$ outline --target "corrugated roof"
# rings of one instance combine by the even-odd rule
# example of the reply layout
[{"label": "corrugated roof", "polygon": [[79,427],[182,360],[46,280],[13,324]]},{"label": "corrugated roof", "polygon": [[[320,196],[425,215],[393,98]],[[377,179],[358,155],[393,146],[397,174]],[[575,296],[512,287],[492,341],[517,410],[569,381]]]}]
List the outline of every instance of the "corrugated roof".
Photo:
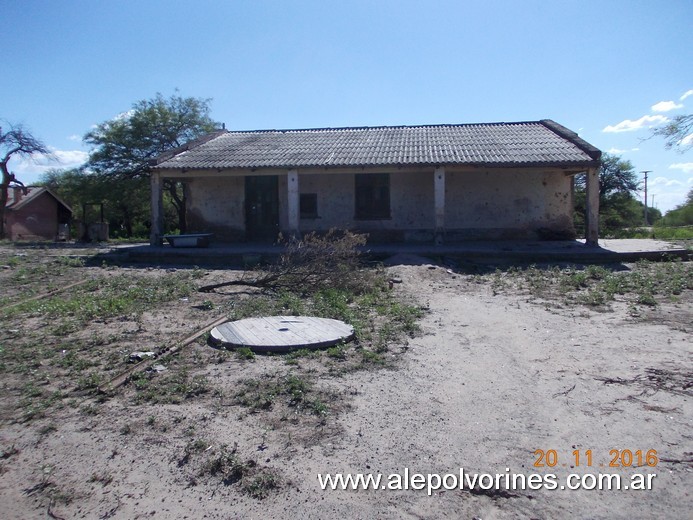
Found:
[{"label": "corrugated roof", "polygon": [[599,158],[601,152],[566,128],[550,120],[532,122],[419,126],[397,126],[284,130],[236,131],[222,132],[199,144],[166,154],[157,160],[153,168],[162,169],[297,168],[318,167],[322,168],[403,165],[487,165],[491,166],[556,165],[577,165],[594,164]]}]

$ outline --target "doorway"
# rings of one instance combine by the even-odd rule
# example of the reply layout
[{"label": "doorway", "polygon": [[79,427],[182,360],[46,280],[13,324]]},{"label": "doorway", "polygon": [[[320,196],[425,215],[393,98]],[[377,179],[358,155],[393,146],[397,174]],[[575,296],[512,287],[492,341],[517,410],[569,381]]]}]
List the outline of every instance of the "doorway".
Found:
[{"label": "doorway", "polygon": [[278,176],[245,176],[245,203],[246,225],[246,236],[248,240],[275,240],[279,232],[279,208],[278,185]]}]

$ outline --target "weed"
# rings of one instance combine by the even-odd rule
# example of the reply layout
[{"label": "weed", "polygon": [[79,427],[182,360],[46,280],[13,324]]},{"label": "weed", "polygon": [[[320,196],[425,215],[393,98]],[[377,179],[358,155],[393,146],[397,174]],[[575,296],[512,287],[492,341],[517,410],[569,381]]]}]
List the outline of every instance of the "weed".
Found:
[{"label": "weed", "polygon": [[248,462],[244,462],[239,458],[234,450],[230,450],[224,445],[214,457],[206,461],[201,470],[201,474],[208,473],[214,476],[220,476],[225,485],[233,484],[241,480],[255,464],[253,461]]},{"label": "weed", "polygon": [[19,453],[20,452],[16,447],[14,444],[12,446],[8,448],[4,448],[0,449],[0,459],[8,459],[13,456]]},{"label": "weed", "polygon": [[235,349],[236,354],[239,359],[248,360],[252,360],[255,358],[255,354],[250,348],[246,347],[240,347]]},{"label": "weed", "polygon": [[113,481],[113,475],[106,471],[98,473],[92,473],[91,477],[89,478],[89,482],[95,483],[99,483],[105,487]]},{"label": "weed", "polygon": [[76,388],[78,391],[85,390],[89,390],[97,388],[101,383],[103,379],[102,375],[96,372],[91,372],[79,378],[77,382]]},{"label": "weed", "polygon": [[58,427],[53,423],[49,423],[39,428],[38,433],[43,436],[47,435],[54,432],[58,430]]},{"label": "weed", "polygon": [[136,392],[135,400],[137,403],[148,402],[153,404],[164,403],[179,403],[186,399],[188,399],[208,393],[211,390],[209,382],[206,377],[200,375],[191,377],[187,370],[182,369],[166,377],[153,377],[152,375],[142,372],[136,375],[132,378]]},{"label": "weed", "polygon": [[637,302],[644,305],[651,306],[653,307],[658,305],[658,303],[651,292],[644,292],[639,295],[638,296]]},{"label": "weed", "polygon": [[343,361],[347,359],[346,350],[345,346],[342,344],[340,344],[335,346],[328,348],[326,352],[329,357],[336,359],[340,361]]},{"label": "weed", "polygon": [[297,316],[305,313],[305,307],[304,300],[296,294],[285,290],[284,290],[279,293],[277,300],[277,303],[281,308],[284,313]]},{"label": "weed", "polygon": [[178,274],[156,279],[146,277],[116,276],[97,279],[89,282],[77,288],[68,295],[62,294],[54,297],[31,301],[6,310],[5,315],[27,314],[31,316],[41,316],[52,319],[61,318],[69,318],[66,322],[60,324],[55,330],[57,335],[64,335],[75,331],[79,325],[91,320],[118,316],[144,310],[152,305],[186,296],[192,292],[193,288],[189,275]]},{"label": "weed", "polygon": [[385,361],[380,353],[373,352],[367,349],[361,349],[361,356],[363,363],[369,364],[380,365],[384,365]]},{"label": "weed", "polygon": [[267,497],[270,491],[279,487],[280,485],[280,480],[276,472],[272,471],[265,471],[254,477],[246,484],[242,485],[242,490],[252,497],[258,499],[263,499]]},{"label": "weed", "polygon": [[99,406],[89,404],[84,406],[80,408],[80,412],[85,415],[90,416],[94,416],[99,414],[100,410]]},{"label": "weed", "polygon": [[220,478],[222,483],[227,486],[238,484],[241,491],[255,499],[265,499],[271,490],[279,488],[281,484],[281,480],[277,470],[261,467],[252,459],[244,460],[237,454],[235,445],[231,449],[226,445],[222,445],[219,450],[203,463],[198,476],[210,475],[216,478]]},{"label": "weed", "polygon": [[184,450],[183,457],[179,460],[179,465],[187,464],[192,456],[203,452],[207,450],[211,445],[206,440],[202,439],[196,439],[190,441],[185,445]]},{"label": "weed", "polygon": [[328,415],[329,410],[328,406],[324,402],[319,399],[315,399],[310,403],[310,407],[313,413],[320,416]]},{"label": "weed", "polygon": [[618,295],[631,304],[654,306],[658,305],[658,297],[664,297],[672,300],[686,290],[693,289],[693,269],[690,264],[679,261],[663,262],[639,261],[630,271],[613,271],[605,267],[592,265],[583,270],[577,268],[559,269],[539,269],[534,266],[525,269],[511,268],[505,273],[504,288],[498,282],[502,274],[498,271],[488,279],[494,294],[508,286],[525,289],[530,295],[548,300],[556,300],[562,297],[566,304],[578,304],[590,306],[605,306]]},{"label": "weed", "polygon": [[324,401],[328,394],[317,390],[311,381],[294,373],[288,373],[282,376],[267,376],[262,379],[246,379],[235,396],[236,403],[255,412],[270,410],[277,404],[287,407],[297,414],[305,411],[317,415],[325,415],[330,411]]}]

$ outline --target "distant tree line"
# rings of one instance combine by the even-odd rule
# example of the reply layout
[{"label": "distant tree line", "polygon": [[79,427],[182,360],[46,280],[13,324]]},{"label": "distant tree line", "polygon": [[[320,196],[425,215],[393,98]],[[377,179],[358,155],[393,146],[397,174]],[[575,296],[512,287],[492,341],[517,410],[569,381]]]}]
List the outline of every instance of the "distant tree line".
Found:
[{"label": "distant tree line", "polygon": [[662,220],[662,224],[668,226],[693,226],[693,187],[689,191],[685,202],[679,205],[673,210],[666,213]]}]

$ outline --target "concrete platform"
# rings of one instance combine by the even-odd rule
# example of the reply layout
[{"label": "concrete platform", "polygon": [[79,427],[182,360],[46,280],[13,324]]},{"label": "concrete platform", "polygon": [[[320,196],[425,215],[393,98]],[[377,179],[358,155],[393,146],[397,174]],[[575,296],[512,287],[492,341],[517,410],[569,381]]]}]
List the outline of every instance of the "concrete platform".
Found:
[{"label": "concrete platform", "polygon": [[[363,248],[363,253],[366,258],[374,260],[383,260],[393,255],[402,254],[418,255],[435,259],[443,256],[476,263],[522,264],[527,263],[576,263],[580,264],[632,262],[643,259],[652,260],[663,260],[669,258],[691,259],[693,251],[681,243],[647,239],[606,239],[599,242],[599,247],[587,246],[583,241],[474,241],[440,245],[408,243],[392,243],[370,244]],[[200,249],[173,248],[169,246],[152,247],[147,244],[114,246],[108,253],[99,255],[99,259],[127,263],[141,263],[153,265],[193,265],[213,267],[240,267],[273,261],[283,252],[283,248],[275,245],[258,243],[246,243],[226,244],[213,243],[208,248]]]}]

